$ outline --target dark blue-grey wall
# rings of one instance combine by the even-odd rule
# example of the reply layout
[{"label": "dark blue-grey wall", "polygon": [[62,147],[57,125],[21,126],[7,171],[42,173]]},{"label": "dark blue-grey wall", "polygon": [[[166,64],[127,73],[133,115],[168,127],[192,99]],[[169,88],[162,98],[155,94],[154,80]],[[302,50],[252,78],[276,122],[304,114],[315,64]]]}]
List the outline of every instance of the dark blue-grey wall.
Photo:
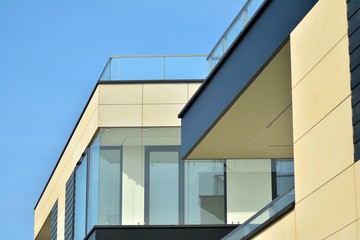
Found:
[{"label": "dark blue-grey wall", "polygon": [[57,229],[58,211],[58,201],[56,201],[51,211],[50,234],[50,240],[57,240]]},{"label": "dark blue-grey wall", "polygon": [[353,121],[353,125],[354,133],[353,137],[354,149],[354,157],[355,161],[360,160],[360,65],[360,28],[360,0],[347,0],[348,10],[348,25],[349,47],[350,60],[351,82],[352,97]]},{"label": "dark blue-grey wall", "polygon": [[74,172],[73,172],[68,180],[66,184],[65,208],[65,228],[64,232],[65,236],[65,240],[73,240],[74,238],[74,216],[75,196],[75,181]]}]

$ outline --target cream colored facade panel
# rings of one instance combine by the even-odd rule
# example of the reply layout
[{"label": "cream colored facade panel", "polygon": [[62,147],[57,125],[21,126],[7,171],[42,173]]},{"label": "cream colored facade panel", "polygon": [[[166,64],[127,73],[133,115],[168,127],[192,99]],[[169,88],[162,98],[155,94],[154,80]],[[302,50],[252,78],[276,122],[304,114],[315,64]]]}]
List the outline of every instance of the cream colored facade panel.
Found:
[{"label": "cream colored facade panel", "polygon": [[[356,193],[357,209],[357,218],[360,219],[360,161],[358,161],[354,164],[355,166],[355,179]],[[360,235],[360,232],[359,233]]]},{"label": "cream colored facade panel", "polygon": [[99,105],[99,127],[115,127],[120,126],[124,127],[137,126],[142,126],[142,105]]},{"label": "cream colored facade panel", "polygon": [[82,151],[86,148],[87,144],[90,140],[88,135],[96,132],[95,125],[97,129],[98,121],[97,109],[98,103],[98,90],[96,90],[89,103],[76,129],[61,158],[59,163],[46,188],[35,210],[34,217],[35,215],[34,224],[34,236],[36,236],[45,222],[61,192],[65,187],[66,183],[82,153]]},{"label": "cream colored facade panel", "polygon": [[353,240],[358,239],[358,227],[357,222],[355,222],[347,226],[334,234],[326,238],[326,240]]},{"label": "cream colored facade panel", "polygon": [[99,99],[99,104],[142,104],[142,84],[104,84],[99,86],[100,90]]},{"label": "cream colored facade panel", "polygon": [[292,72],[292,84],[293,88],[321,59],[347,34],[348,23],[347,22],[347,3],[343,0],[321,0],[316,4],[295,29],[291,34],[291,50]]},{"label": "cream colored facade panel", "polygon": [[251,239],[258,240],[291,240],[296,239],[295,234],[295,215],[294,211],[292,211],[274,223],[264,230],[258,235]]},{"label": "cream colored facade panel", "polygon": [[[329,236],[350,224],[356,220],[355,182],[354,170],[354,166],[352,166],[330,181],[303,200],[296,204],[295,210],[296,218],[296,229],[297,239],[323,239],[328,236]],[[319,169],[313,169],[312,174],[316,175],[316,173]]]},{"label": "cream colored facade panel", "polygon": [[143,108],[143,126],[149,127],[152,126],[179,126],[181,125],[181,121],[177,116],[178,114],[184,106],[184,104],[165,104],[163,105],[144,105]]},{"label": "cream colored facade panel", "polygon": [[144,84],[143,87],[143,103],[146,104],[161,104],[182,103],[186,103],[188,98],[187,95],[187,84],[185,83],[170,83],[166,84]]},{"label": "cream colored facade panel", "polygon": [[350,85],[349,57],[348,48],[349,44],[347,35],[337,44],[334,48],[292,91],[293,105],[293,109],[294,141],[296,141],[324,117],[342,101],[351,94]]},{"label": "cream colored facade panel", "polygon": [[295,184],[296,194],[296,203],[305,197],[345,169],[353,164],[353,140],[351,99],[349,96],[345,101],[340,104],[337,108],[297,142],[294,145]]},{"label": "cream colored facade panel", "polygon": [[58,210],[57,229],[57,240],[64,240],[65,218],[65,202],[66,186],[62,191],[58,198]]},{"label": "cream colored facade panel", "polygon": [[198,89],[200,87],[201,83],[188,83],[188,99],[189,101]]}]

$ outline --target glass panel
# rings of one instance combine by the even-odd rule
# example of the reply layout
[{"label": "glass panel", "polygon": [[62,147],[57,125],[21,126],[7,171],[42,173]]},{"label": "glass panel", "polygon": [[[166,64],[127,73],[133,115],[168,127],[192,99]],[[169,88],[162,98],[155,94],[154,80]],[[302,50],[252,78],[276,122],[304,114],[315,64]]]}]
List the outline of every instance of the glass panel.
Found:
[{"label": "glass panel", "polygon": [[272,201],[272,182],[271,159],[243,159],[239,160],[226,160],[227,188],[227,223],[243,223],[265,206]]},{"label": "glass panel", "polygon": [[225,184],[224,177],[224,161],[215,161],[200,160],[196,161],[185,161],[185,223],[190,224],[220,224],[225,222],[225,215],[224,188]]},{"label": "glass panel", "polygon": [[160,146],[158,147],[145,147],[146,160],[149,164],[148,188],[148,197],[147,201],[149,201],[148,206],[148,224],[179,224],[179,153],[176,146],[174,150],[173,147],[168,148],[164,146]]},{"label": "glass panel", "polygon": [[228,28],[224,34],[222,38],[213,49],[209,56],[208,61],[209,61],[209,65],[212,69],[222,57],[227,50],[230,46],[240,34],[243,30],[246,25],[260,7],[265,0],[248,0],[244,3],[243,7],[233,22]]},{"label": "glass panel", "polygon": [[290,188],[294,186],[294,163],[293,159],[276,159],[276,181],[277,187],[276,185],[277,191],[277,196],[281,195],[282,194]]},{"label": "glass panel", "polygon": [[88,188],[88,202],[87,213],[88,211],[87,220],[87,231],[90,231],[92,227],[98,223],[98,217],[99,195],[99,180],[100,146],[100,135],[98,135],[93,142],[90,147],[89,173]]},{"label": "glass panel", "polygon": [[112,73],[111,71],[112,80],[159,80],[164,79],[164,57],[142,57],[144,58],[138,57],[140,58],[114,58],[112,62]]},{"label": "glass panel", "polygon": [[120,195],[121,179],[120,175],[121,171],[121,148],[119,147],[102,146],[100,149],[100,164],[99,187],[99,224],[120,224]]},{"label": "glass panel", "polygon": [[280,212],[293,205],[295,201],[295,192],[293,188],[280,197],[276,199],[268,205],[263,208],[259,213],[255,215],[247,221],[242,225],[237,228],[229,234],[222,239],[224,240],[240,240],[253,232],[261,226],[261,225],[269,223],[276,220],[280,216],[277,216]]},{"label": "glass panel", "polygon": [[87,169],[87,155],[88,157],[87,153],[82,159],[81,163],[77,169],[75,175],[75,206],[74,229],[74,239],[77,240],[82,240],[85,236],[86,218],[85,220],[86,212],[86,191]]},{"label": "glass panel", "polygon": [[175,80],[176,79],[205,79],[208,73],[208,70],[206,61],[206,57],[165,57],[165,79]]}]

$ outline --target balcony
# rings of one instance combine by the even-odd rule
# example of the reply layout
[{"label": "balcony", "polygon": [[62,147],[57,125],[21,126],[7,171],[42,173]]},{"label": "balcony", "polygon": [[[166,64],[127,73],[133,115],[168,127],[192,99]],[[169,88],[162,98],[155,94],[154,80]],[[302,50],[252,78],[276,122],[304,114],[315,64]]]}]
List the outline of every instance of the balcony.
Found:
[{"label": "balcony", "polygon": [[207,55],[205,54],[188,54],[184,55],[155,55],[133,56],[111,56],[108,61],[98,81],[134,81],[138,80],[145,81],[170,80],[203,80],[207,77],[209,70],[208,62],[206,61]]},{"label": "balcony", "polygon": [[222,36],[214,47],[211,51],[207,59],[209,64],[209,69],[213,69],[229,48],[246,27],[247,25],[264,3],[267,0],[247,0],[238,14],[233,21],[226,30]]},{"label": "balcony", "polygon": [[240,240],[249,239],[272,223],[281,216],[289,211],[294,207],[295,201],[295,191],[294,187],[290,188],[290,189],[266,206],[252,217],[245,222],[221,240]]}]

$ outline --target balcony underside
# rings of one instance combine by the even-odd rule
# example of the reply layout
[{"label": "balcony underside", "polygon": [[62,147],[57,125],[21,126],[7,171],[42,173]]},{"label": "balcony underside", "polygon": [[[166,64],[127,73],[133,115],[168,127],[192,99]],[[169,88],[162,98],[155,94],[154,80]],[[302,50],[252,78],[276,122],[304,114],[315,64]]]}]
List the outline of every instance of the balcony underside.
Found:
[{"label": "balcony underside", "polygon": [[186,159],[273,158],[293,158],[292,141],[291,83],[289,43],[289,36],[292,31],[317,1],[313,0],[309,1],[296,0],[292,1],[282,0],[268,1],[239,36],[191,100],[180,114],[182,122],[182,157]]},{"label": "balcony underside", "polygon": [[188,159],[217,158],[293,158],[292,136],[291,85],[290,58],[290,48],[288,42],[265,68],[245,90],[212,128],[208,133],[188,155]]}]

